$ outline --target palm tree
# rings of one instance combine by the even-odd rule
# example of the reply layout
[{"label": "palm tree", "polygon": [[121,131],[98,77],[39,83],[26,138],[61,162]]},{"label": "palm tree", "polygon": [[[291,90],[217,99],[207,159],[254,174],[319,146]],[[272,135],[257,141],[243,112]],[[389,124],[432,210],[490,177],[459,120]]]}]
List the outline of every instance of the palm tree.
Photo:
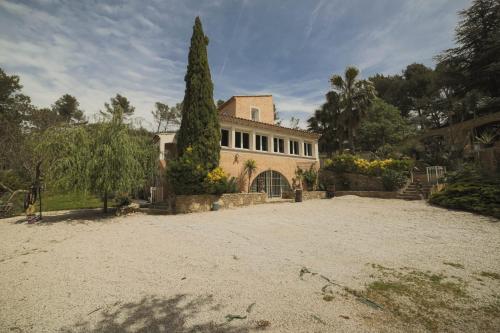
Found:
[{"label": "palm tree", "polygon": [[256,161],[252,159],[248,159],[250,160],[246,160],[244,164],[244,174],[245,172],[248,176],[249,181],[248,182],[248,192],[250,192],[251,187],[251,183],[250,183],[253,173],[256,171],[257,167]]},{"label": "palm tree", "polygon": [[354,139],[356,129],[359,127],[362,117],[364,117],[368,108],[371,104],[375,97],[375,89],[372,83],[367,80],[357,80],[360,71],[355,67],[351,66],[346,68],[344,77],[337,75],[333,75],[330,80],[333,88],[340,96],[341,99],[342,111],[341,115],[344,123],[347,128],[349,145],[353,152],[355,151]]}]

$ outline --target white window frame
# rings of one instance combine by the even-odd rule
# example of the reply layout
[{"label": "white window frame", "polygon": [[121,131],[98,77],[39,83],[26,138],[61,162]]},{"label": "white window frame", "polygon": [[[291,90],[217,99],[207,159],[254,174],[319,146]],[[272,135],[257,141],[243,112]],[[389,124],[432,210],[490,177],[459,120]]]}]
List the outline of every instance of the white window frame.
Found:
[{"label": "white window frame", "polygon": [[[220,146],[223,147],[230,147],[231,145],[231,129],[225,128],[221,128],[221,133]],[[222,131],[227,131],[228,133],[228,140],[227,145],[222,145]]]},{"label": "white window frame", "polygon": [[[284,138],[280,137],[274,137],[273,140],[273,153],[280,154],[285,154],[286,150],[285,148],[285,144],[286,142]],[[281,153],[279,150],[279,143],[280,139],[283,143],[283,150]],[[276,140],[276,143],[278,144],[275,144],[274,140]]]},{"label": "white window frame", "polygon": [[[299,141],[294,139],[290,139],[289,142],[289,154],[292,155],[299,156],[300,154],[300,143]],[[297,143],[296,147],[295,144],[295,143]],[[295,149],[295,148],[297,148],[296,152]],[[294,147],[293,148],[293,149],[290,148]]]},{"label": "white window frame", "polygon": [[[269,152],[270,140],[268,139],[270,139],[269,135],[265,134],[257,133],[255,135],[255,149],[256,151]],[[267,143],[267,150],[263,150],[262,147],[263,147],[262,143],[263,141],[263,137],[266,137]],[[258,145],[260,145],[260,149],[257,149]],[[258,136],[260,139],[259,143],[258,141]]]},{"label": "white window frame", "polygon": [[[304,141],[304,156],[309,157],[313,157],[313,144],[310,142]],[[308,148],[310,149],[307,149]]]},{"label": "white window frame", "polygon": [[[258,107],[252,106],[250,108],[250,119],[253,121],[258,121],[259,123],[260,119],[260,109]],[[256,112],[257,110],[257,115],[256,119],[254,119],[253,114],[254,109]]]},{"label": "white window frame", "polygon": [[[243,130],[235,130],[235,137],[234,141],[235,147],[233,147],[237,149],[250,150],[251,144],[251,140],[252,136],[251,133]],[[244,145],[243,134],[248,134],[248,148],[244,148]],[[241,147],[238,147],[237,144],[237,139],[239,133],[240,139]]]}]

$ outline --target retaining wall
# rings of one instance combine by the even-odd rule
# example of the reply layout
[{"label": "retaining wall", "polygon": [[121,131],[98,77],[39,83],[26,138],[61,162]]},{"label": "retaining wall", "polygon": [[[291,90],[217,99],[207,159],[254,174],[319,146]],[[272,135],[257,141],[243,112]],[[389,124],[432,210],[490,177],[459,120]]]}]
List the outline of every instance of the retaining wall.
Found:
[{"label": "retaining wall", "polygon": [[188,195],[176,196],[175,203],[175,213],[186,213],[210,211],[214,203],[217,201],[221,209],[228,208],[245,206],[264,203],[266,202],[267,197],[267,193],[227,193],[229,194],[215,195]]}]

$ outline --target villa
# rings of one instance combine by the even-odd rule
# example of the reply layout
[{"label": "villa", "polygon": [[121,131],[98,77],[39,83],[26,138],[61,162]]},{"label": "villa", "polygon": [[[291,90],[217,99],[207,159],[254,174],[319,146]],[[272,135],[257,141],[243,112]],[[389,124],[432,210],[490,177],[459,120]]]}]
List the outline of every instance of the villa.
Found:
[{"label": "villa", "polygon": [[[320,135],[303,130],[288,128],[274,124],[274,105],[272,95],[256,95],[254,96],[233,96],[219,107],[219,118],[221,130],[221,138],[220,167],[231,176],[238,177],[243,181],[248,181],[248,177],[242,177],[244,162],[251,159],[256,161],[257,170],[251,179],[251,192],[257,192],[265,191],[269,197],[281,197],[282,193],[288,191],[291,187],[297,168],[304,170],[311,168],[319,168],[318,140]],[[160,133],[155,136],[155,141],[160,147],[160,165],[164,168],[170,159],[175,158],[176,154],[175,133]],[[247,184],[240,189],[244,191],[248,189]]]}]

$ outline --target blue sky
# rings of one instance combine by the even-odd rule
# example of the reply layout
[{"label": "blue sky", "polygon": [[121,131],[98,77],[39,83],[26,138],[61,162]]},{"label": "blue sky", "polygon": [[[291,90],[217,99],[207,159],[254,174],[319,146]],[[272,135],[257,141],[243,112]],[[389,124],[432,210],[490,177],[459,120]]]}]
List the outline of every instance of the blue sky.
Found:
[{"label": "blue sky", "polygon": [[76,96],[88,116],[98,112],[106,101],[117,93],[127,96],[136,108],[136,115],[147,127],[152,119],[150,113],[156,100],[172,105],[183,100],[188,48],[195,16],[199,15],[210,41],[208,49],[215,99],[226,99],[233,95],[272,93],[281,118],[300,117],[303,122],[324,101],[324,95],[329,88],[329,77],[334,73],[341,73],[347,65],[357,65],[364,77],[377,73],[398,74],[408,63],[419,62],[432,66],[434,55],[453,45],[454,29],[458,21],[457,11],[469,6],[472,0],[322,0],[313,1],[277,0],[233,1],[227,0],[197,1],[99,1],[95,0],[77,1],[50,0],[18,1],[0,0],[0,66],[9,73],[20,75],[25,91],[37,106],[49,106],[65,92]]}]

